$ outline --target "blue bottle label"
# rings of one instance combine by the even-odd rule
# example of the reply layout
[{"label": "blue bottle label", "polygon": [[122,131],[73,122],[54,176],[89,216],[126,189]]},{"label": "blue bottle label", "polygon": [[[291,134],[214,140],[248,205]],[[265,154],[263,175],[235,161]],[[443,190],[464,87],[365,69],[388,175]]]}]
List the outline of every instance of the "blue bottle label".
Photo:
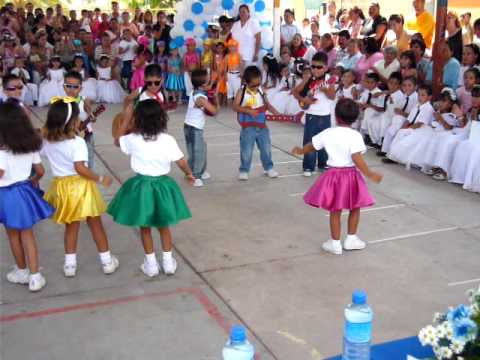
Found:
[{"label": "blue bottle label", "polygon": [[361,343],[368,342],[371,340],[372,322],[358,323],[353,323],[346,320],[345,327],[345,336],[349,342]]}]

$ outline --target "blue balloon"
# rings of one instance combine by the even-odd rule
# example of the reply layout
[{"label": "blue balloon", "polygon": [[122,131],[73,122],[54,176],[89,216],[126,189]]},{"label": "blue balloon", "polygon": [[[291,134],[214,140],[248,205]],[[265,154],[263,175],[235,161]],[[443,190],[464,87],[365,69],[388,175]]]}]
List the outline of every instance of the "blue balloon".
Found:
[{"label": "blue balloon", "polygon": [[266,6],[264,1],[262,0],[258,0],[257,2],[256,0],[254,7],[256,12],[262,12],[264,11]]},{"label": "blue balloon", "polygon": [[196,14],[197,15],[201,14],[203,11],[203,5],[199,2],[194,2],[191,7],[192,13]]},{"label": "blue balloon", "polygon": [[246,4],[250,4],[253,3],[254,0],[244,0],[242,1]]},{"label": "blue balloon", "polygon": [[206,40],[208,37],[208,33],[207,35],[206,33],[202,35],[201,38],[202,40]]},{"label": "blue balloon", "polygon": [[209,0],[200,0],[200,2],[204,3],[208,3],[211,1]]},{"label": "blue balloon", "polygon": [[184,45],[185,41],[184,37],[182,36],[178,36],[173,40],[174,42],[177,46],[178,47],[182,47]]},{"label": "blue balloon", "polygon": [[189,19],[184,22],[183,27],[185,30],[186,31],[193,31],[194,27],[195,27],[195,23],[191,20]]},{"label": "blue balloon", "polygon": [[207,21],[203,21],[201,25],[205,30],[206,31],[208,30],[208,26],[209,26]]},{"label": "blue balloon", "polygon": [[234,4],[233,0],[222,0],[222,4],[221,4],[223,9],[228,10],[229,10],[233,9],[234,5]]},{"label": "blue balloon", "polygon": [[270,27],[272,26],[272,22],[268,20],[269,21],[260,21],[259,23],[261,27]]}]

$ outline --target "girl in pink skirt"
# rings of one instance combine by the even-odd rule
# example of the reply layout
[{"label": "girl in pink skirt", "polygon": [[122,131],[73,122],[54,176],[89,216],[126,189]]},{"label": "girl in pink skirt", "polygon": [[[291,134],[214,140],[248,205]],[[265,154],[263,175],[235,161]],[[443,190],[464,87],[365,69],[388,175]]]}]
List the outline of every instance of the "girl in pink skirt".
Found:
[{"label": "girl in pink skirt", "polygon": [[338,101],[335,108],[337,127],[327,129],[312,138],[312,143],[306,144],[303,148],[295,147],[291,152],[296,155],[302,155],[325,148],[328,155],[328,169],[316,182],[304,196],[305,203],[314,207],[321,208],[330,211],[330,222],[331,238],[321,246],[327,252],[338,255],[342,254],[342,245],[340,240],[341,232],[341,218],[342,210],[349,210],[348,227],[348,234],[343,245],[344,250],[357,250],[364,249],[366,244],[356,236],[360,217],[360,208],[367,207],[374,204],[374,198],[369,194],[367,186],[360,172],[374,182],[378,183],[382,180],[383,175],[370,170],[363,158],[362,154],[366,152],[366,148],[360,133],[350,128],[357,119],[359,114],[359,107],[352,99],[344,98]]}]

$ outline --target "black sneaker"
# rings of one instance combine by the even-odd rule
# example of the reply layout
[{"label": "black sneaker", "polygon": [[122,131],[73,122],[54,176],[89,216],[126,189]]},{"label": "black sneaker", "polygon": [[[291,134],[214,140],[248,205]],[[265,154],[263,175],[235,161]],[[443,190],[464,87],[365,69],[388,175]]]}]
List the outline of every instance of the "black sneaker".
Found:
[{"label": "black sneaker", "polygon": [[384,157],[386,156],[386,152],[380,151],[382,150],[378,150],[376,153],[376,155],[380,157]]},{"label": "black sneaker", "polygon": [[382,162],[386,164],[397,164],[397,162],[392,160],[388,158],[384,158],[383,160],[382,158]]}]

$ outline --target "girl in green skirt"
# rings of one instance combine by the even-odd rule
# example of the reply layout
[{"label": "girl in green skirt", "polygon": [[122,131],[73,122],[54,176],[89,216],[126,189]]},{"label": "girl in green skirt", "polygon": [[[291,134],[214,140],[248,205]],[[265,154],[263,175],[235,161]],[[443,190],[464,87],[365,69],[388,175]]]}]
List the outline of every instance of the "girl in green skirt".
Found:
[{"label": "girl in green skirt", "polygon": [[155,256],[151,228],[157,228],[161,235],[163,250],[163,271],[168,275],[174,274],[177,266],[176,260],[172,256],[172,237],[169,227],[182,220],[190,218],[191,214],[180,189],[176,182],[167,175],[171,169],[171,163],[175,162],[185,174],[191,185],[195,180],[182,152],[174,138],[166,133],[168,119],[160,104],[155,100],[149,99],[138,103],[133,112],[133,116],[125,116],[124,120],[115,136],[115,143],[120,146],[121,151],[131,157],[131,168],[137,175],[126,181],[120,189],[110,204],[107,211],[117,223],[124,225],[140,228],[145,255],[141,269],[146,276],[153,277],[159,274],[160,267]]}]

